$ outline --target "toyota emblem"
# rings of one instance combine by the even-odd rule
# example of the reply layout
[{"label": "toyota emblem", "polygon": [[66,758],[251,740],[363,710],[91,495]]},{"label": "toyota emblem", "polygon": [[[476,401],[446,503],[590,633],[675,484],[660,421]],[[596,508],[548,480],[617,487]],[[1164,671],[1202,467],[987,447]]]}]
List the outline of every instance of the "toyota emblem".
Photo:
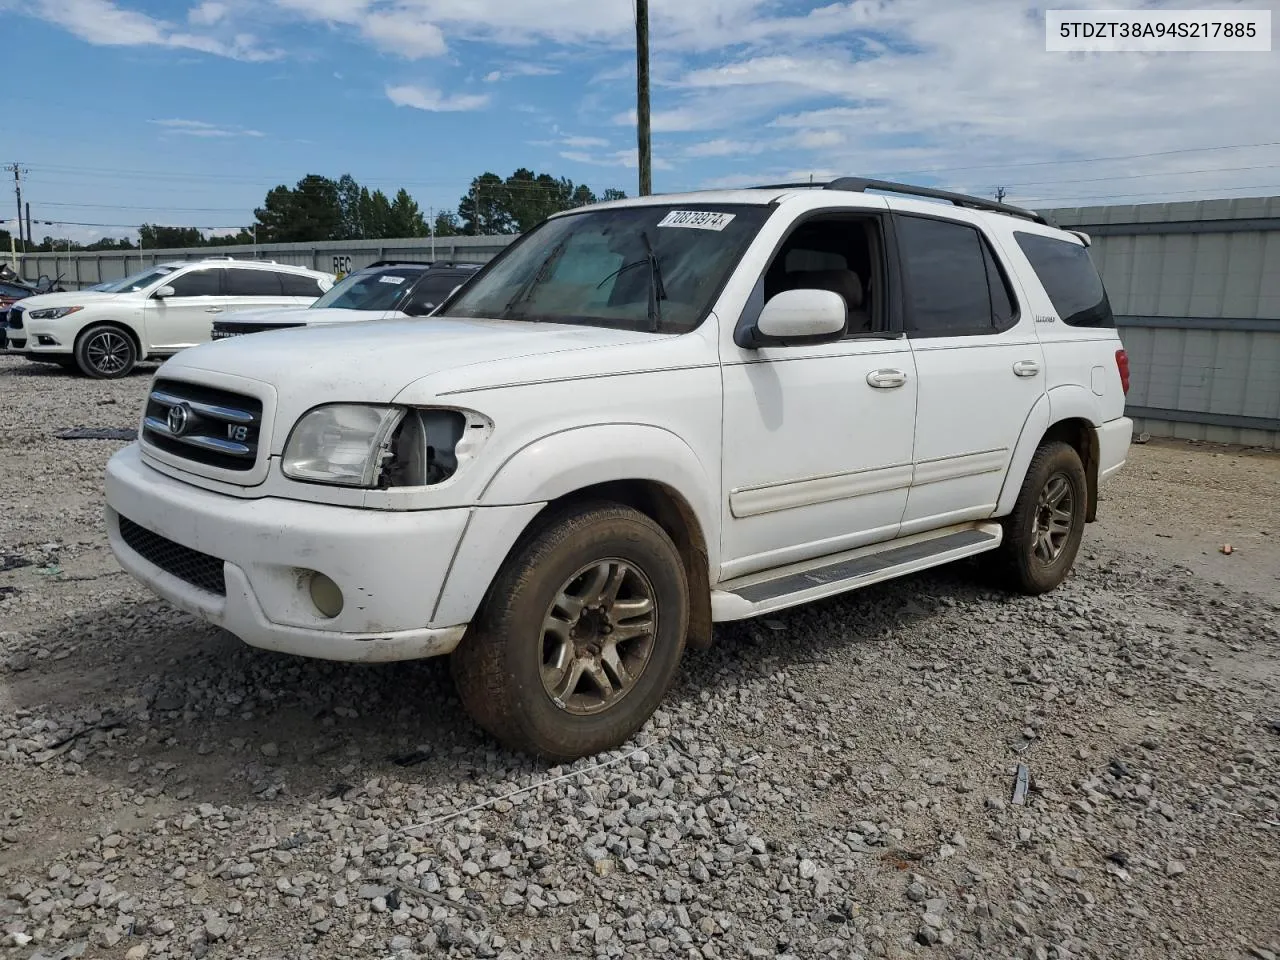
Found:
[{"label": "toyota emblem", "polygon": [[191,411],[186,404],[177,404],[169,408],[167,416],[167,424],[170,434],[174,436],[182,436],[189,427]]}]

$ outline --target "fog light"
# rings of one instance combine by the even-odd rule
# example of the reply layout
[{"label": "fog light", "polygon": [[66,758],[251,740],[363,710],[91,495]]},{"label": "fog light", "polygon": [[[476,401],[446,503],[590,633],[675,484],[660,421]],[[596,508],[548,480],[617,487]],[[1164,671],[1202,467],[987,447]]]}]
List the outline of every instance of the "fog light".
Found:
[{"label": "fog light", "polygon": [[42,346],[58,346],[59,342],[55,337],[43,334],[39,334],[36,338],[37,343]]},{"label": "fog light", "polygon": [[318,611],[324,616],[331,619],[337,617],[342,611],[344,602],[342,592],[336,583],[330,578],[320,572],[313,572],[310,578],[309,587],[311,599]]}]

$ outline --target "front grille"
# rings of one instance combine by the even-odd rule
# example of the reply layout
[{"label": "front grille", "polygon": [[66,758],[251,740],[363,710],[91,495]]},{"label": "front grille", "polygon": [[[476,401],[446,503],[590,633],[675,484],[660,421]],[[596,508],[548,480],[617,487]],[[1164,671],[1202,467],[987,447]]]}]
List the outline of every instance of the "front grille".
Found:
[{"label": "front grille", "polygon": [[118,516],[121,537],[128,546],[145,559],[163,570],[201,590],[224,597],[226,593],[223,561],[172,541],[142,527],[123,516]]},{"label": "front grille", "polygon": [[147,443],[173,455],[211,466],[234,471],[250,471],[256,462],[262,422],[262,403],[257,399],[220,389],[170,380],[157,380],[147,401],[142,437]]},{"label": "front grille", "polygon": [[10,329],[23,329],[24,325],[23,316],[23,309],[14,305],[8,312],[7,327]]},{"label": "front grille", "polygon": [[242,322],[228,322],[218,321],[213,324],[211,335],[212,340],[224,339],[240,335],[306,326],[306,323],[264,323]]}]

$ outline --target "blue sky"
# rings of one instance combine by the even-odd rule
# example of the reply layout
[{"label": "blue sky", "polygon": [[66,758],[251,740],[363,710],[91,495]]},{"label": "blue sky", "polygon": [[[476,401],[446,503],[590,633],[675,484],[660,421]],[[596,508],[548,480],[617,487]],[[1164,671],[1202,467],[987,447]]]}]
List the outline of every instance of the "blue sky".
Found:
[{"label": "blue sky", "polygon": [[[6,124],[0,161],[24,163],[33,218],[108,224],[167,223],[229,228],[248,222],[268,187],[314,172],[390,189],[406,185],[423,206],[454,208],[474,174],[526,166],[592,185],[636,191],[632,0],[2,0],[6,102],[24,121]],[[664,191],[855,173],[897,177],[985,194],[1004,184],[1010,200],[1048,206],[1280,194],[1280,54],[1046,54],[1043,21],[1044,0],[818,0],[651,0],[655,190]],[[126,227],[37,228],[36,232],[84,238],[130,233]],[[1206,8],[1233,4],[1199,0],[1142,6]],[[0,217],[13,215],[11,197],[0,189]],[[1276,10],[1280,0],[1252,0],[1246,6]]]}]

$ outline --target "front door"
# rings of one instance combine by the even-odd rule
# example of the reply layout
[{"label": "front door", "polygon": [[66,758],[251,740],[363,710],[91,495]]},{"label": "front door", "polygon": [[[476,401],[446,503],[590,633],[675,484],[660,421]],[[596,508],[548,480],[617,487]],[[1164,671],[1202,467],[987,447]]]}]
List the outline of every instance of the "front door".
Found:
[{"label": "front door", "polygon": [[222,289],[223,269],[208,267],[173,273],[165,282],[173,289],[173,295],[163,298],[152,297],[147,300],[144,319],[149,348],[161,352],[171,352],[209,340],[213,321],[220,315],[225,305]]},{"label": "front door", "polygon": [[989,517],[995,508],[1021,429],[1045,389],[1043,357],[1030,309],[1020,309],[1017,294],[989,239],[977,224],[920,215],[896,215],[895,227],[905,286],[905,323],[913,352],[918,383],[913,479],[901,531],[905,535],[952,523]]},{"label": "front door", "polygon": [[767,298],[782,290],[814,286],[841,292],[849,308],[850,328],[845,340],[821,345],[729,348],[722,358],[724,397],[722,578],[726,579],[887,539],[897,535],[910,484],[917,381],[909,343],[890,327],[882,252],[882,222],[877,216],[847,216],[802,222],[787,239],[756,286],[746,313],[757,314]]}]

